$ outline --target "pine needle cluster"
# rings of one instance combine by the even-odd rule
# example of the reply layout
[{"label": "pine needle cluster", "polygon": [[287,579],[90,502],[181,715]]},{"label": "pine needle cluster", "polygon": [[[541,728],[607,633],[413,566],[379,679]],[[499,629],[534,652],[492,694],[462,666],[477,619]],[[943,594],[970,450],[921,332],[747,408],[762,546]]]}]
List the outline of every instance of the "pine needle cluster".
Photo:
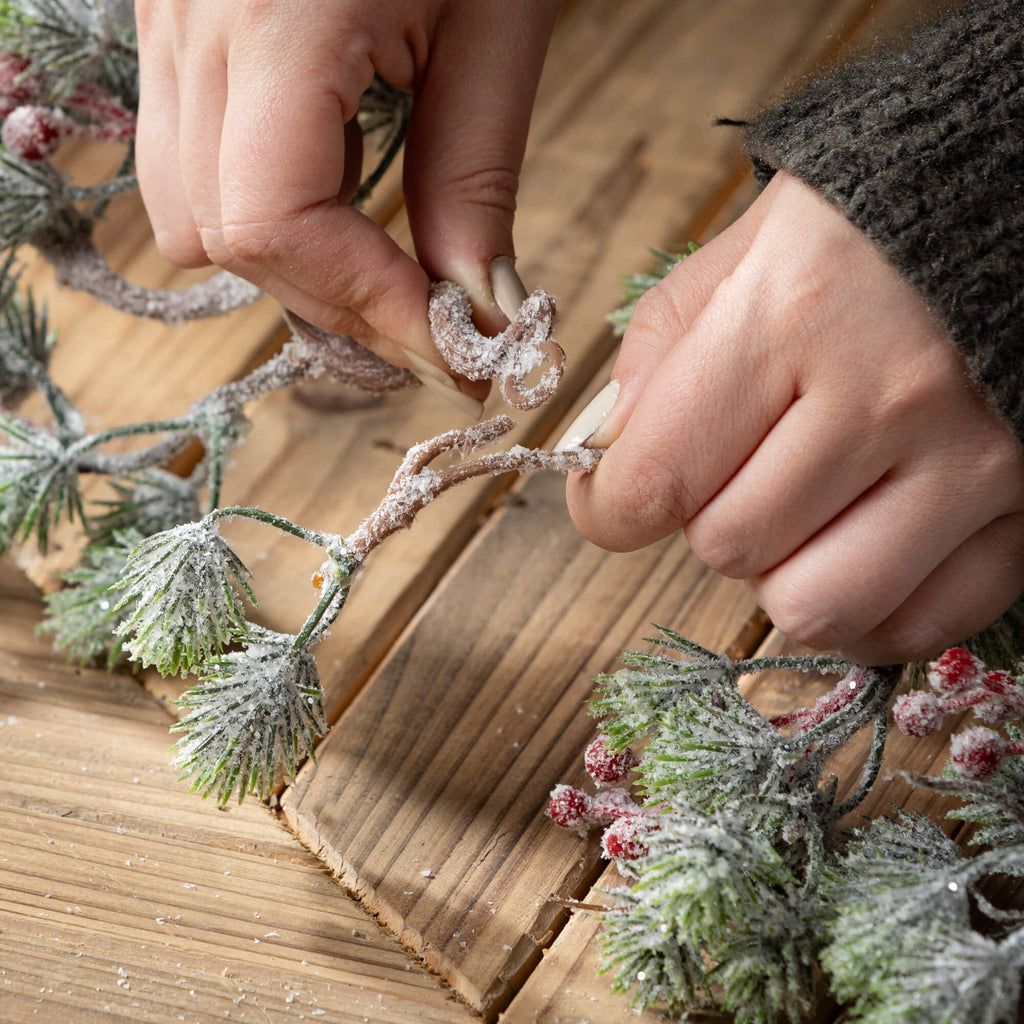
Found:
[{"label": "pine needle cluster", "polygon": [[[662,628],[653,653],[626,652],[623,669],[600,678],[593,709],[612,751],[643,741],[636,780],[642,799],[644,848],[617,861],[632,887],[614,892],[615,905],[603,915],[602,952],[614,986],[642,1006],[663,1005],[672,1013],[708,1005],[732,1011],[740,1024],[805,1019],[827,990],[850,1010],[850,1019],[877,1024],[1015,1020],[1024,980],[1024,914],[1000,909],[985,897],[985,886],[996,876],[1024,876],[1024,778],[1021,709],[1006,719],[998,766],[982,779],[971,777],[953,753],[943,776],[912,778],[913,783],[959,796],[964,803],[950,816],[973,825],[972,842],[986,849],[970,857],[931,820],[901,812],[850,831],[841,824],[871,790],[881,764],[899,668],[871,670],[816,656],[751,658],[734,662]],[[839,678],[831,692],[810,707],[766,719],[742,696],[738,683],[746,675],[780,668]],[[833,757],[856,733],[869,727],[874,737],[859,780],[839,780],[829,773]],[[1024,679],[1000,672],[990,685],[1013,685],[1024,696]],[[983,715],[992,709],[972,697]],[[960,651],[958,665],[973,657]]]}]

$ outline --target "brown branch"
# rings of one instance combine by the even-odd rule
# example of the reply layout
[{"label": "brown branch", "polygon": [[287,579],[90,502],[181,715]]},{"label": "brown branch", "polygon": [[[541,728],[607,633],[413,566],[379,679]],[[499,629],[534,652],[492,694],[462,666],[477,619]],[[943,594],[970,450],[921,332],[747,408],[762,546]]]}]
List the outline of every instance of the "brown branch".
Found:
[{"label": "brown branch", "polygon": [[72,240],[54,235],[50,237],[41,234],[32,238],[32,244],[55,269],[58,282],[67,287],[88,293],[110,307],[133,316],[173,323],[222,315],[250,304],[263,294],[256,286],[223,270],[205,281],[180,289],[154,289],[132,284],[113,271],[89,237],[77,236]]},{"label": "brown branch", "polygon": [[441,455],[456,450],[466,454],[507,434],[515,424],[510,417],[500,416],[469,428],[452,430],[412,447],[399,467],[381,503],[344,542],[345,548],[360,562],[388,536],[411,525],[417,514],[440,494],[465,481],[481,476],[541,469],[560,472],[589,471],[595,468],[603,452],[599,450],[576,448],[556,452],[519,446],[435,470],[428,464]]},{"label": "brown branch", "polygon": [[417,386],[420,382],[411,371],[394,366],[348,336],[334,334],[310,323],[291,311],[284,310],[285,320],[292,332],[292,341],[289,346],[293,351],[293,358],[306,363],[310,377],[326,375],[343,384],[376,394]]}]

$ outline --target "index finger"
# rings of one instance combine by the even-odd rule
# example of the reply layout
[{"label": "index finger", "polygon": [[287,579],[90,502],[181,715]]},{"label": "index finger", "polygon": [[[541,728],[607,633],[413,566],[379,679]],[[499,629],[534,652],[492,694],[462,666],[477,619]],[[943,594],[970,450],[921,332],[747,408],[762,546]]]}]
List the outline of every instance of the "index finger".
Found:
[{"label": "index finger", "polygon": [[412,365],[402,349],[409,349],[443,369],[444,364],[431,342],[426,316],[429,281],[424,270],[373,221],[338,198],[345,178],[345,122],[351,105],[339,90],[353,91],[372,80],[371,64],[334,79],[310,77],[308,60],[273,69],[242,56],[231,63],[219,156],[219,188],[206,190],[217,201],[196,209],[201,235],[213,261],[259,285],[306,319],[330,330],[353,335],[396,365]]}]

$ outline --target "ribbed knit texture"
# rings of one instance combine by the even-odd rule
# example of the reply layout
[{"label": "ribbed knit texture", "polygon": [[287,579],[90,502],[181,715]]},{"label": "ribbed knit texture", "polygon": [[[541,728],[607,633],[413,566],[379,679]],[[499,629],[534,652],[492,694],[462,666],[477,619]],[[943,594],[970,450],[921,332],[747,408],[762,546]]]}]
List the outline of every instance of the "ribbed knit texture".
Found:
[{"label": "ribbed knit texture", "polygon": [[1024,0],[981,0],[970,2],[919,33],[904,53],[876,53],[819,79],[802,93],[751,120],[745,142],[761,182],[783,168],[819,190],[873,240],[905,278],[917,286],[964,353],[972,375],[988,390],[999,410],[1024,440]]}]

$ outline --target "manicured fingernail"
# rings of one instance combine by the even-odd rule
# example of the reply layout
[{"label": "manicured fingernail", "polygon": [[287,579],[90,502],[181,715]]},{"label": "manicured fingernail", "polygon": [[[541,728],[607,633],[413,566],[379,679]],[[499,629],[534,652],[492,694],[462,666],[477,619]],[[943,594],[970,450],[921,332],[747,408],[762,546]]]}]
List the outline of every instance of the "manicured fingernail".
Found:
[{"label": "manicured fingernail", "polygon": [[619,395],[620,386],[618,380],[612,380],[591,401],[577,417],[555,445],[554,450],[559,451],[583,445],[592,448],[605,447],[614,438],[609,438],[605,443],[601,443],[601,429],[612,409]]},{"label": "manicured fingernail", "polygon": [[483,411],[483,403],[462,392],[454,380],[442,370],[418,353],[410,349],[403,349],[404,354],[411,364],[412,371],[428,389],[446,399],[455,406],[475,419],[479,419]]},{"label": "manicured fingernail", "polygon": [[528,296],[526,289],[515,268],[512,257],[500,256],[491,261],[489,268],[490,283],[495,302],[509,320],[515,319],[522,303]]}]

